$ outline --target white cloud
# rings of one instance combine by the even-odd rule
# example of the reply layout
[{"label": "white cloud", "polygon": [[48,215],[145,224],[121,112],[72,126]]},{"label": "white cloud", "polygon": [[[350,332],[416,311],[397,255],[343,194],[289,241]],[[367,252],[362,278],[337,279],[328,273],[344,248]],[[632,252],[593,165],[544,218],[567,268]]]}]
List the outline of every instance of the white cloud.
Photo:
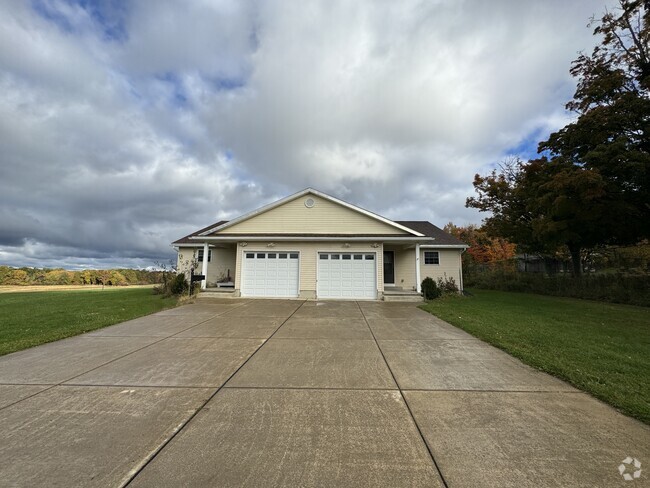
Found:
[{"label": "white cloud", "polygon": [[589,50],[595,41],[585,26],[590,16],[603,10],[605,5],[594,1],[525,3],[508,1],[296,2],[134,2],[127,7],[44,0],[28,4],[16,1],[0,4],[0,259],[0,264],[51,263],[138,262],[169,254],[169,241],[221,218],[229,218],[307,186],[313,186],[395,219],[428,219],[437,224],[476,222],[481,216],[463,207],[475,172],[484,171],[526,141],[538,139],[564,124],[569,116],[561,109],[575,88],[567,69],[579,50]]}]

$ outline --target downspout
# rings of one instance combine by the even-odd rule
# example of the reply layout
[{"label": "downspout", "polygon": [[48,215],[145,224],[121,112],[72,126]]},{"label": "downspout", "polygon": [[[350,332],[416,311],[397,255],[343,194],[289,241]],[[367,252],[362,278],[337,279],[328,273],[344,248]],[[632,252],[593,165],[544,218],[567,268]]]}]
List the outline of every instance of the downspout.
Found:
[{"label": "downspout", "polygon": [[460,284],[459,291],[462,295],[464,289],[463,282],[462,261],[462,255],[466,252],[467,248],[463,248],[459,254],[459,282]]}]

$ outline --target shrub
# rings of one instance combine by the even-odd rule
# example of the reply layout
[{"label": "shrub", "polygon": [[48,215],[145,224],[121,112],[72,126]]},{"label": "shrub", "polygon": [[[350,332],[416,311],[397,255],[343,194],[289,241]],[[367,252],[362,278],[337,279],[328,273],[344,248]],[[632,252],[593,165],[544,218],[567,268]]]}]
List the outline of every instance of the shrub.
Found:
[{"label": "shrub", "polygon": [[457,286],[453,277],[448,278],[445,274],[444,278],[440,277],[437,280],[437,286],[439,290],[442,294],[457,294],[459,291],[458,286]]},{"label": "shrub", "polygon": [[189,285],[185,277],[185,273],[179,273],[171,279],[167,280],[161,285],[157,286],[153,289],[154,294],[160,294],[164,297],[168,297],[174,295],[180,295],[188,291]]},{"label": "shrub", "polygon": [[171,294],[176,295],[180,295],[189,290],[189,286],[185,277],[184,273],[179,273],[171,280],[170,289]]},{"label": "shrub", "polygon": [[428,277],[422,281],[421,286],[422,292],[425,300],[431,300],[440,297],[441,293],[442,293],[433,279]]}]

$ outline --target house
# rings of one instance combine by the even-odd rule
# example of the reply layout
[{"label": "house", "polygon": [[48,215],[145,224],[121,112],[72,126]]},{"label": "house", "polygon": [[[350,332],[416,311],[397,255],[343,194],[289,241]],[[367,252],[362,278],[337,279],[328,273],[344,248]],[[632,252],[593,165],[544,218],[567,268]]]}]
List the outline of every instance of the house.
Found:
[{"label": "house", "polygon": [[392,293],[420,293],[420,284],[425,277],[451,279],[462,289],[462,271],[461,254],[468,246],[427,221],[394,221],[313,189],[309,188],[229,221],[220,221],[171,243],[178,253],[178,270],[187,271],[192,262],[206,279],[200,283],[203,288],[226,284],[232,287],[234,296],[251,297],[297,297],[309,299],[381,299]]}]

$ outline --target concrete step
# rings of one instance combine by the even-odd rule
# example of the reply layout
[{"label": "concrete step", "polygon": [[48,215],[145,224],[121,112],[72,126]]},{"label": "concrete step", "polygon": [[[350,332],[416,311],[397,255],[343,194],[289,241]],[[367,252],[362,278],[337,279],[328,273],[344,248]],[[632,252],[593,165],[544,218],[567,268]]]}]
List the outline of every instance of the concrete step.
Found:
[{"label": "concrete step", "polygon": [[383,300],[386,302],[422,302],[423,298],[420,294],[414,293],[392,293],[384,294]]},{"label": "concrete step", "polygon": [[230,288],[208,288],[202,291],[196,297],[202,299],[221,298],[236,298],[234,289]]}]

